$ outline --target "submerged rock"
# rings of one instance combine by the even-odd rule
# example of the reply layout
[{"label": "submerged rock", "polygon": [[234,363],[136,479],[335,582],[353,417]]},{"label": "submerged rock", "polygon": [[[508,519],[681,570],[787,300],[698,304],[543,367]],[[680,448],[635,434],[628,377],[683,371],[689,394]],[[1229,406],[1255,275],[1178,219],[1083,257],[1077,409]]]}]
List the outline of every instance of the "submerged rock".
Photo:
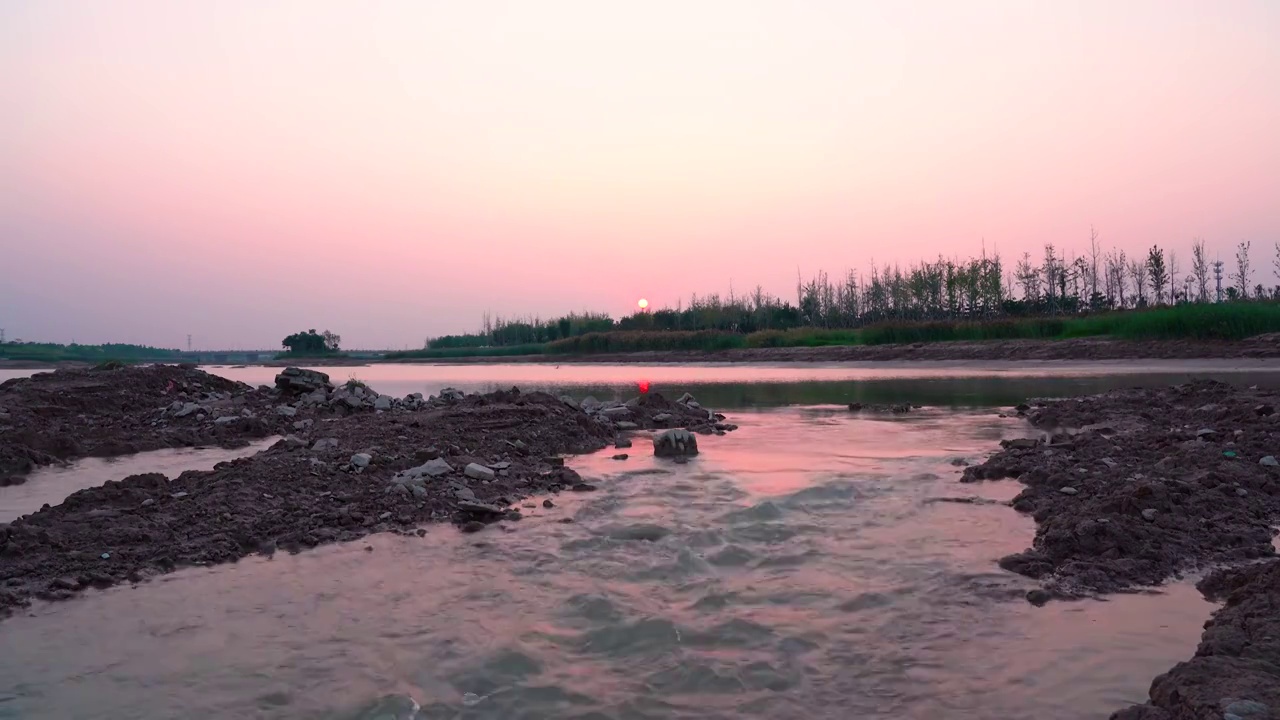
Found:
[{"label": "submerged rock", "polygon": [[664,431],[654,439],[654,455],[658,457],[684,457],[698,454],[697,440],[695,435],[686,430],[678,429]]}]

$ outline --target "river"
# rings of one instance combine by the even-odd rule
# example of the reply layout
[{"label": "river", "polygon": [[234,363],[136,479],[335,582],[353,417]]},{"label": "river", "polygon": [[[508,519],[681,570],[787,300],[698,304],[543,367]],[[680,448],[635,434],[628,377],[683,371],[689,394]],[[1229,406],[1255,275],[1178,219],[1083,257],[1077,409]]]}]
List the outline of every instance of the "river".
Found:
[{"label": "river", "polygon": [[[1029,546],[1034,523],[999,503],[1019,490],[1014,482],[960,485],[959,470],[1028,428],[996,409],[1031,395],[1057,396],[1207,376],[1276,386],[1280,374],[1252,366],[1234,369],[1183,366],[1082,373],[1041,367],[992,372],[971,368],[863,369],[783,367],[376,366],[351,370],[383,393],[429,392],[449,384],[469,391],[509,386],[622,396],[646,382],[651,391],[692,391],[706,405],[726,410],[740,431],[702,441],[702,455],[687,465],[658,464],[638,441],[624,462],[610,450],[570,461],[600,492],[556,497],[556,508],[525,507],[526,519],[471,536],[437,525],[421,539],[388,535],[213,568],[187,569],[138,586],[95,591],[73,601],[37,605],[0,625],[0,718],[593,718],[1095,718],[1144,697],[1152,678],[1191,654],[1212,607],[1185,580],[1152,592],[1032,608],[1022,597],[1032,582],[998,569],[995,559]],[[930,407],[899,418],[850,414],[844,402],[917,402]],[[115,475],[177,467],[175,457],[142,454],[111,463]],[[213,371],[253,383],[268,382],[274,370],[218,368]],[[92,481],[107,479],[102,466],[85,463],[60,473],[93,472]]]}]

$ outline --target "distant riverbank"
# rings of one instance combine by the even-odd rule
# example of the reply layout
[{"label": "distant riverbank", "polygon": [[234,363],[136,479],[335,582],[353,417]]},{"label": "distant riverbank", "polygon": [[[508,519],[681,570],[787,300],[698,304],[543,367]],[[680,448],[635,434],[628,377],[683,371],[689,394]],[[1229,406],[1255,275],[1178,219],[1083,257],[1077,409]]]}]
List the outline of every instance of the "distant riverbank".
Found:
[{"label": "distant riverbank", "polygon": [[1177,340],[1131,341],[1100,338],[1085,338],[1065,340],[1007,340],[808,347],[735,348],[723,350],[661,350],[632,352],[548,355],[544,354],[388,359],[375,362],[420,364],[599,363],[658,364],[677,363],[872,362],[903,361],[996,361],[1046,360],[1071,361],[1103,360],[1280,358],[1280,334],[1272,333],[1237,341],[1193,341]]}]

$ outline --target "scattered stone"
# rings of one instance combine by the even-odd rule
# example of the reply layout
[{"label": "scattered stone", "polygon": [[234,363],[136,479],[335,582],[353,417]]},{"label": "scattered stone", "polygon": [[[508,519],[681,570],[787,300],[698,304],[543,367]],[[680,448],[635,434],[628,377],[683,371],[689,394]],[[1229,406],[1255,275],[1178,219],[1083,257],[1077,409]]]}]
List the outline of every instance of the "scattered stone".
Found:
[{"label": "scattered stone", "polygon": [[1025,450],[1034,449],[1040,445],[1038,440],[1031,438],[1016,438],[1002,441],[1001,444],[1004,448],[1015,450]]},{"label": "scattered stone", "polygon": [[1079,491],[1077,488],[1069,486],[1065,486],[1058,489],[1060,494],[1071,496],[1077,495]]},{"label": "scattered stone", "polygon": [[1204,428],[1196,431],[1196,437],[1199,439],[1208,441],[1216,439],[1218,433],[1214,430],[1209,428]]},{"label": "scattered stone", "polygon": [[372,456],[368,453],[356,453],[351,456],[350,460],[350,464],[358,470],[362,470],[370,465],[372,461]]},{"label": "scattered stone", "polygon": [[486,524],[480,521],[472,520],[463,524],[460,528],[463,533],[474,533],[482,531],[486,528]]},{"label": "scattered stone", "polygon": [[337,438],[322,438],[314,442],[312,446],[312,451],[324,451],[339,448],[339,442]]},{"label": "scattered stone", "polygon": [[578,482],[571,486],[571,490],[575,492],[593,492],[597,490],[597,486],[590,483],[582,482]]},{"label": "scattered stone", "polygon": [[214,420],[214,425],[228,425],[237,422],[241,419],[241,416],[221,416]]},{"label": "scattered stone", "polygon": [[493,469],[476,463],[469,463],[464,470],[464,474],[468,477],[479,480],[486,481],[492,481],[496,475]]},{"label": "scattered stone", "polygon": [[632,447],[633,445],[632,441],[628,438],[619,438],[615,443],[615,449],[627,449]]},{"label": "scattered stone", "polygon": [[629,455],[625,453],[618,454],[612,455],[612,459],[618,461],[623,461],[628,459]]},{"label": "scattered stone", "polygon": [[317,390],[329,390],[332,386],[328,375],[321,372],[293,367],[287,367],[275,377],[275,384],[280,390],[294,394],[301,394],[313,392]]},{"label": "scattered stone", "polygon": [[658,457],[684,457],[698,454],[697,440],[695,435],[686,430],[678,429],[672,429],[659,434],[654,440],[654,454]]},{"label": "scattered stone", "polygon": [[667,423],[672,420],[673,416],[669,413],[659,413],[654,415],[652,419],[654,423],[661,424]]},{"label": "scattered stone", "polygon": [[1236,491],[1237,496],[1242,497],[1248,497],[1248,491],[1244,488],[1237,488]]},{"label": "scattered stone", "polygon": [[143,500],[141,504],[142,507],[146,507],[154,504],[155,500],[152,498],[148,498]]},{"label": "scattered stone", "polygon": [[381,395],[374,400],[374,410],[386,411],[392,409],[392,400],[391,396]]},{"label": "scattered stone", "polygon": [[180,491],[171,494],[171,497],[177,499],[186,497],[190,494],[184,491]]},{"label": "scattered stone", "polygon": [[616,419],[631,417],[631,409],[625,406],[617,406],[602,409],[599,414],[600,414],[609,419]]},{"label": "scattered stone", "polygon": [[486,517],[498,516],[505,513],[504,509],[496,505],[475,501],[468,501],[464,500],[457,503],[457,509],[461,513]]},{"label": "scattered stone", "polygon": [[1038,607],[1044,605],[1052,599],[1052,594],[1041,588],[1037,588],[1026,592],[1026,599],[1032,604]]},{"label": "scattered stone", "polygon": [[1146,508],[1141,511],[1141,515],[1143,519],[1149,522],[1154,522],[1157,516],[1158,512],[1155,508]]},{"label": "scattered stone", "polygon": [[297,409],[291,406],[285,405],[276,406],[276,413],[285,417],[292,417],[296,415]]},{"label": "scattered stone", "polygon": [[184,403],[181,408],[174,412],[174,417],[186,417],[195,413],[201,410],[201,406],[196,403]]},{"label": "scattered stone", "polygon": [[312,419],[305,419],[303,420],[297,421],[292,424],[293,429],[300,431],[306,430],[311,427],[314,422]]},{"label": "scattered stone", "polygon": [[1268,455],[1261,458],[1259,462],[1260,465],[1270,467],[1280,467],[1280,460],[1273,456]]},{"label": "scattered stone", "polygon": [[1264,416],[1270,416],[1274,414],[1275,410],[1273,406],[1268,404],[1260,404],[1254,408],[1255,415]]},{"label": "scattered stone", "polygon": [[545,508],[551,508],[556,507],[552,500],[548,498],[543,500],[542,505]]},{"label": "scattered stone", "polygon": [[620,431],[628,431],[638,429],[639,425],[637,423],[628,421],[619,421],[615,423],[615,427]]},{"label": "scattered stone", "polygon": [[304,448],[307,446],[307,442],[295,435],[290,434],[285,437],[283,441],[288,448],[293,449]]}]

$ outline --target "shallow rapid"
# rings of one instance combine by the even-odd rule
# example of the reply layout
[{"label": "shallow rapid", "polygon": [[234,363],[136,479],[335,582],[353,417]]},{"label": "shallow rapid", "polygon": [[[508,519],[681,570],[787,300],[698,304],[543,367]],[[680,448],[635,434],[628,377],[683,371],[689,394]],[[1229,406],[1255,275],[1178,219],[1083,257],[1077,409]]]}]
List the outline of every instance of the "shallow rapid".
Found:
[{"label": "shallow rapid", "polygon": [[585,477],[598,479],[599,492],[555,496],[553,509],[530,499],[523,519],[467,536],[448,526],[431,527],[424,538],[379,535],[354,543],[178,573],[56,604],[40,604],[0,625],[0,718],[374,718],[699,718],[1091,718],[1144,698],[1152,677],[1191,653],[1212,607],[1185,583],[1154,592],[1034,608],[1022,599],[1031,582],[1000,570],[994,560],[1030,544],[1033,522],[1000,503],[1018,491],[1013,483],[959,485],[958,470],[1027,428],[988,411],[926,410],[901,417],[856,415],[829,406],[731,412],[739,432],[702,441],[702,455],[685,466],[654,460],[643,438],[618,461],[611,450],[570,461]]}]

